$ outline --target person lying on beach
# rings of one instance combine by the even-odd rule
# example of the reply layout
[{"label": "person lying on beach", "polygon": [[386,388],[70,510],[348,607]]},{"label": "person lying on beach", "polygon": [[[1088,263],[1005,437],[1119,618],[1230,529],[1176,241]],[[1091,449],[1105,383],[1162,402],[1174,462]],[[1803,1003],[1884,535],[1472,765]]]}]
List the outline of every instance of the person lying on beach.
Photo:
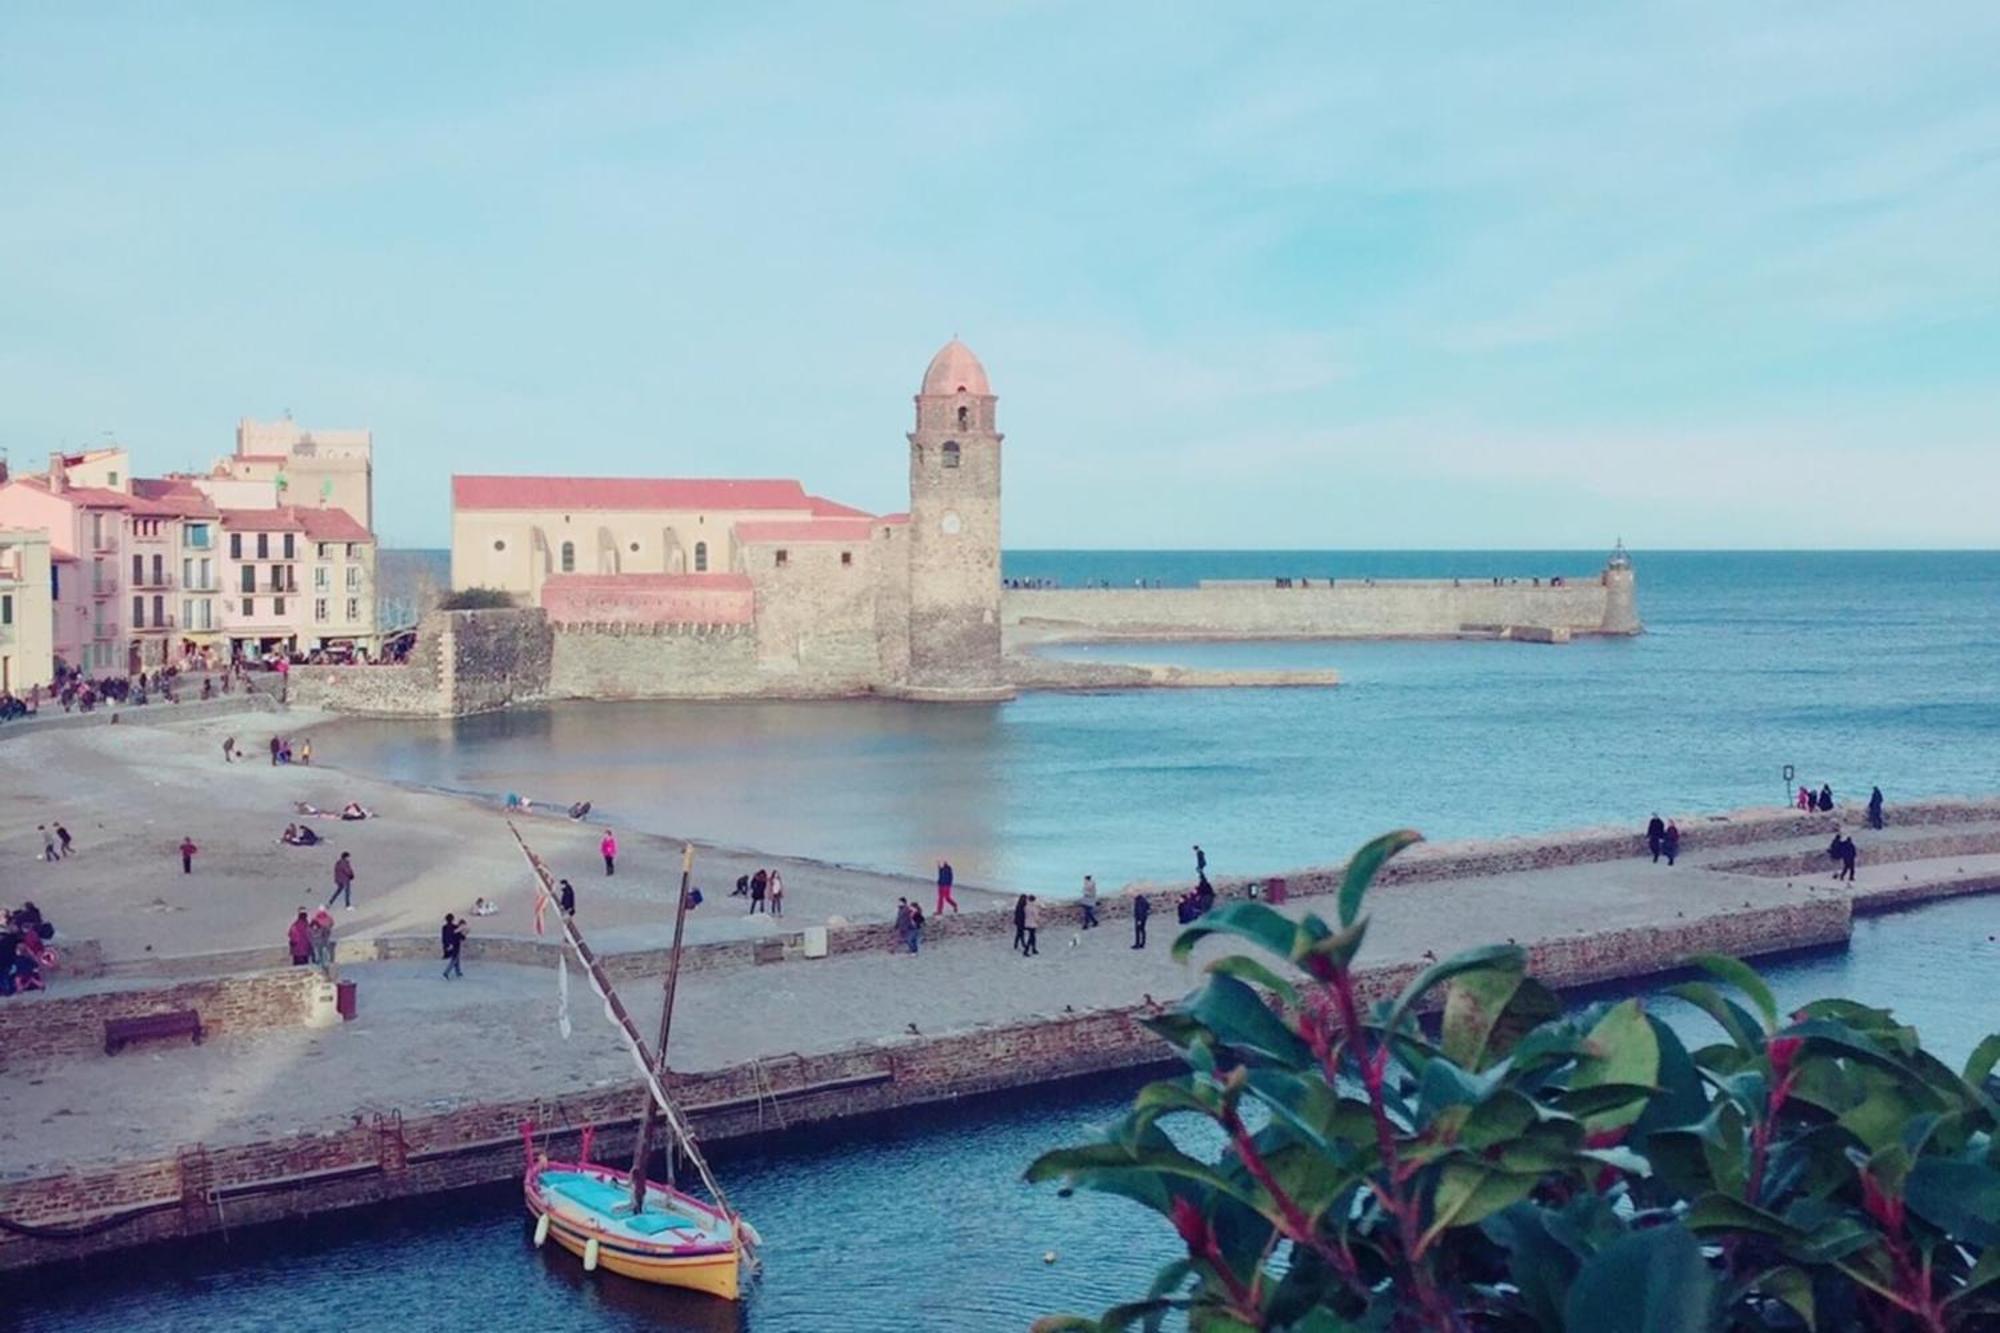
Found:
[{"label": "person lying on beach", "polygon": [[497,914],[500,910],[497,904],[481,896],[476,898],[471,911],[473,916],[484,917]]},{"label": "person lying on beach", "polygon": [[356,802],[350,801],[340,811],[339,818],[345,821],[356,821],[363,820],[373,817],[372,812],[361,806]]}]

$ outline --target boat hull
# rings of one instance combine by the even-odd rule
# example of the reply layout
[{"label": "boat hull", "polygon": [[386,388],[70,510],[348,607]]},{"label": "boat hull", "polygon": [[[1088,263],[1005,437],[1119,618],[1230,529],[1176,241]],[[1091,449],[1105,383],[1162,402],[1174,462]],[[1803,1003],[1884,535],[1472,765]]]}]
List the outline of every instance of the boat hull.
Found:
[{"label": "boat hull", "polygon": [[[531,1217],[548,1219],[547,1239],[582,1259],[596,1241],[596,1267],[636,1281],[694,1291],[732,1301],[740,1299],[743,1242],[728,1232],[723,1239],[657,1240],[630,1234],[615,1219],[565,1201],[545,1188],[541,1177],[545,1171],[582,1172],[621,1189],[629,1188],[629,1176],[603,1167],[561,1166],[530,1170],[524,1183],[524,1197]],[[703,1203],[660,1184],[651,1184],[648,1192],[687,1213],[699,1213],[706,1221],[720,1221],[720,1215]]]}]

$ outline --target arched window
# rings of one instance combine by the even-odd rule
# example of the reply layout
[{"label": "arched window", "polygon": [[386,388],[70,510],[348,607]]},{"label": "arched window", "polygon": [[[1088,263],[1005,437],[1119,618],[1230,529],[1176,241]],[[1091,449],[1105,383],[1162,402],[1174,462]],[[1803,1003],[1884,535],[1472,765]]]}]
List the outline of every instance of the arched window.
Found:
[{"label": "arched window", "polygon": [[969,427],[969,418],[970,414],[968,406],[960,405],[957,409],[957,421],[961,429]]},{"label": "arched window", "polygon": [[708,552],[707,543],[698,540],[694,547],[694,569],[696,573],[707,572],[708,568]]},{"label": "arched window", "polygon": [[560,558],[561,573],[573,573],[575,568],[575,551],[574,542],[566,541],[561,545]]},{"label": "arched window", "polygon": [[958,443],[948,441],[942,445],[942,467],[954,469],[960,467],[960,447]]}]

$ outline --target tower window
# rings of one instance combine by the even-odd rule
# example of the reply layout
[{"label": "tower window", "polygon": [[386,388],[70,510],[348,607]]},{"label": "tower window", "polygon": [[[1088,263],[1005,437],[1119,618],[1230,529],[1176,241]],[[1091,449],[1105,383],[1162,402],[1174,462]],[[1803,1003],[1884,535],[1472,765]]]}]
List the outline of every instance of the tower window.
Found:
[{"label": "tower window", "polygon": [[961,404],[957,409],[957,421],[960,428],[963,429],[969,426],[969,418],[970,414],[969,407]]},{"label": "tower window", "polygon": [[842,551],[840,561],[843,566],[851,566],[853,562],[852,551]]},{"label": "tower window", "polygon": [[957,469],[960,465],[960,445],[954,441],[948,441],[942,445],[942,466],[949,469]]},{"label": "tower window", "polygon": [[698,541],[694,547],[694,568],[697,573],[708,571],[708,549],[706,543]]},{"label": "tower window", "polygon": [[778,549],[775,555],[775,564],[779,567],[785,567],[788,563],[788,551],[785,549]]},{"label": "tower window", "polygon": [[561,573],[574,573],[575,565],[575,548],[573,542],[566,541],[561,545],[560,558]]}]

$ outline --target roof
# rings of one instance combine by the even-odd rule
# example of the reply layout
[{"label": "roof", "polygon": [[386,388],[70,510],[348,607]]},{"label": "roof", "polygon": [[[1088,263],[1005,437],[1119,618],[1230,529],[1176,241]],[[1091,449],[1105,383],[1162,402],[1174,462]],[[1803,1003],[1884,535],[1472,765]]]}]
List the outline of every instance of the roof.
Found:
[{"label": "roof", "polygon": [[27,486],[86,507],[126,509],[131,506],[132,497],[122,491],[103,488],[67,485],[58,493],[51,487],[46,475],[19,476],[14,479],[18,484]]},{"label": "roof", "polygon": [[152,479],[148,478],[134,478],[131,483],[135,499],[133,513],[190,518],[216,518],[219,512],[211,499],[186,480],[177,478]]},{"label": "roof", "polygon": [[815,517],[853,517],[866,518],[871,516],[866,511],[815,495],[807,497]]},{"label": "roof", "polygon": [[756,521],[737,523],[734,531],[738,540],[745,543],[783,542],[866,542],[870,538],[873,519],[864,518],[824,518],[788,521]]},{"label": "roof", "polygon": [[456,475],[452,483],[452,505],[459,510],[791,510],[816,513],[815,502],[795,479],[674,479]]},{"label": "roof", "polygon": [[224,509],[219,512],[225,530],[252,532],[301,532],[314,541],[373,542],[374,535],[344,510],[336,508],[304,508],[293,506],[282,506],[268,509]]},{"label": "roof", "polygon": [[978,359],[964,343],[953,337],[932,359],[925,373],[920,391],[920,395],[953,395],[964,393],[983,396],[992,393],[986,373]]}]

